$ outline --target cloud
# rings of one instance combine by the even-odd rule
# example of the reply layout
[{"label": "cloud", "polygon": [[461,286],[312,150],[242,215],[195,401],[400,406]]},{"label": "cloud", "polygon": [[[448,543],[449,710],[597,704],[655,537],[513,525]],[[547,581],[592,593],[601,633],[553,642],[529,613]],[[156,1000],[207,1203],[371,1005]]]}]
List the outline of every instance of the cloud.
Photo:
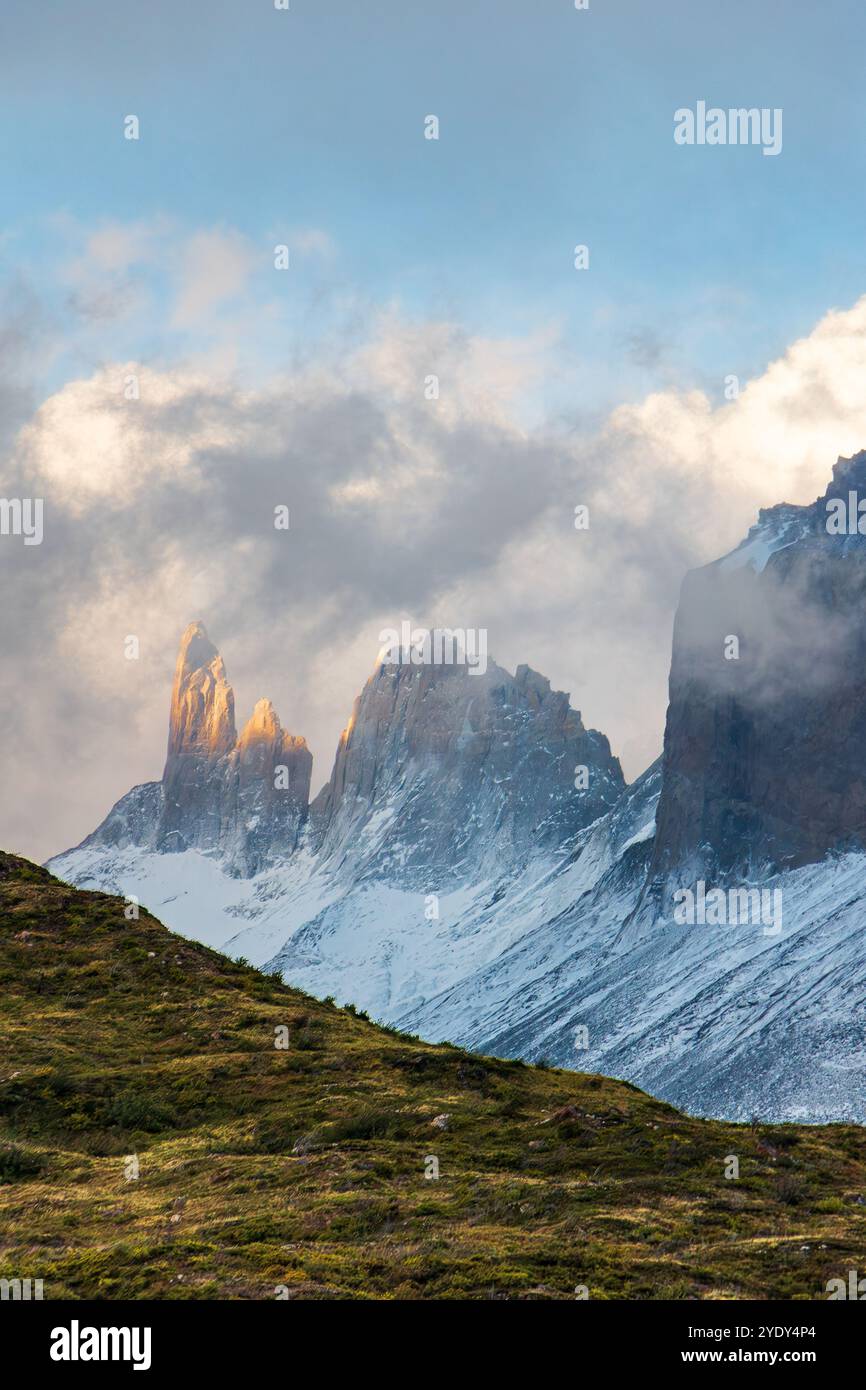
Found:
[{"label": "cloud", "polygon": [[234,230],[214,229],[194,234],[187,242],[183,254],[178,292],[173,315],[174,327],[188,328],[211,314],[221,304],[240,296],[251,273],[261,261],[246,238]]},{"label": "cloud", "polygon": [[204,481],[197,460],[204,449],[226,448],[236,441],[239,416],[232,396],[215,388],[208,377],[191,373],[165,374],[131,362],[100,371],[87,380],[70,382],[44,402],[18,436],[17,455],[26,472],[68,516],[85,516],[95,505],[108,506],[117,513],[135,504],[142,493],[170,480],[174,486],[196,487]]},{"label": "cloud", "polygon": [[634,330],[626,336],[625,345],[630,360],[640,367],[651,369],[660,366],[669,354],[670,346],[650,326]]},{"label": "cloud", "polygon": [[[203,618],[224,655],[242,718],[260,695],[272,697],[285,726],[311,740],[317,785],[327,777],[338,733],[376,655],[379,631],[407,616],[419,624],[488,628],[491,656],[511,668],[525,660],[571,692],[586,721],[604,730],[634,776],[660,750],[673,615],[682,574],[737,544],[763,504],[810,500],[823,490],[834,459],[866,443],[866,304],[865,299],[846,312],[834,311],[729,403],[714,407],[700,391],[668,390],[618,408],[595,433],[527,423],[525,400],[557,365],[556,335],[498,341],[469,334],[455,323],[409,323],[393,309],[380,316],[366,341],[256,384],[194,367],[113,363],[54,391],[20,430],[7,464],[12,486],[45,498],[45,542],[24,552],[3,551],[6,602],[0,620],[6,662],[0,687],[10,778],[19,794],[0,826],[0,843],[44,857],[80,839],[132,783],[161,774],[172,665],[179,633],[192,618]],[[209,232],[188,242],[181,315],[205,315],[248,283],[252,253],[243,238]],[[107,238],[94,252],[121,266],[129,250]],[[141,641],[141,659],[126,661],[123,638],[133,632]],[[590,530],[574,530],[574,506],[590,506]],[[290,531],[274,529],[274,507],[290,506]],[[440,378],[438,400],[424,392],[430,375]],[[137,400],[123,391],[130,375],[139,379]]]},{"label": "cloud", "polygon": [[129,318],[145,304],[147,292],[142,270],[158,259],[160,242],[168,230],[166,219],[128,223],[108,221],[87,234],[68,216],[55,219],[59,233],[80,243],[78,249],[60,268],[61,279],[69,288],[68,307],[77,318],[85,322],[101,322]]},{"label": "cloud", "polygon": [[[443,611],[467,608],[491,628],[491,652],[507,666],[528,659],[571,695],[586,717],[607,733],[633,776],[659,752],[665,714],[672,625],[683,573],[731,550],[757,519],[758,508],[782,501],[807,504],[824,491],[834,460],[866,446],[866,400],[861,389],[866,367],[866,297],[849,310],[829,312],[812,331],[742,389],[738,399],[715,408],[703,391],[664,391],[615,410],[597,434],[571,439],[567,467],[539,474],[539,487],[548,489],[548,506],[522,533],[506,538],[497,563],[480,576],[456,576],[453,592],[442,597]],[[571,522],[574,504],[590,505],[590,530],[576,533]]]},{"label": "cloud", "polygon": [[822,492],[832,463],[838,455],[855,453],[866,441],[866,404],[862,388],[866,364],[866,296],[847,311],[834,310],[825,315],[810,334],[792,344],[785,354],[749,383],[742,383],[738,398],[714,409],[701,391],[655,393],[639,404],[614,411],[609,426],[611,439],[648,449],[667,472],[700,472],[715,481],[724,477],[727,485],[751,500],[752,507],[782,501],[805,502]]},{"label": "cloud", "polygon": [[72,277],[89,278],[94,272],[113,273],[128,271],[131,266],[151,259],[155,253],[155,242],[165,224],[158,222],[121,223],[114,220],[105,223],[86,237],[83,254],[73,262],[70,271]]}]

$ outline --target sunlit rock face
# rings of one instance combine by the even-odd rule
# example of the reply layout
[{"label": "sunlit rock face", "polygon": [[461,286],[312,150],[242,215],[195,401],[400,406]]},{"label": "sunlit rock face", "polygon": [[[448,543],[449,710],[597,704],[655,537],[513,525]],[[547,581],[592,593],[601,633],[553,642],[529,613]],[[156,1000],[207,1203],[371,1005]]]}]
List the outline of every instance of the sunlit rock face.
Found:
[{"label": "sunlit rock face", "polygon": [[[671,871],[758,873],[816,862],[829,852],[866,848],[866,537],[857,527],[857,498],[866,499],[866,452],[837,462],[825,495],[808,506],[783,505],[764,510],[744,543],[730,555],[686,577],[675,626],[663,768],[653,869],[663,875]],[[836,524],[836,514],[844,508],[843,525]]]},{"label": "sunlit rock face", "polygon": [[218,758],[234,748],[236,741],[233,692],[227,681],[223,661],[217,650],[207,637],[203,624],[196,622],[188,627],[182,637],[176,666],[171,705],[167,764],[164,781],[168,779],[173,762],[187,755]]},{"label": "sunlit rock face", "polygon": [[569,854],[577,832],[613,807],[624,789],[623,774],[604,734],[586,728],[564,693],[526,665],[512,675],[492,662],[481,672],[462,662],[392,663],[381,657],[358,699],[338,746],[331,776],[310,808],[311,756],[304,740],[285,732],[270,701],[261,699],[238,737],[235,726],[234,699],[221,657],[201,623],[193,623],[182,636],[172,692],[167,757],[162,781],[134,789],[119,802],[84,846],[140,847],[162,854],[199,850],[213,856],[230,875],[251,876],[270,865],[291,858],[301,841],[327,873],[337,873],[346,888],[358,880],[391,881],[402,890],[438,889],[511,874],[535,856]]},{"label": "sunlit rock face", "polygon": [[288,857],[296,847],[307,816],[313,758],[304,739],[285,732],[270,701],[264,698],[258,702],[232,753],[232,823],[235,827],[236,844],[234,852],[236,867],[246,874],[256,872],[274,859]]},{"label": "sunlit rock face", "polygon": [[219,854],[227,873],[247,876],[295,850],[308,810],[312,757],[303,739],[285,732],[269,700],[260,700],[239,738],[235,732],[234,697],[221,657],[200,622],[191,624],[183,635],[178,656],[170,708],[168,750],[162,781],[135,788],[116,805],[101,826],[84,843],[88,845],[139,846],[165,853],[196,849]]},{"label": "sunlit rock face", "polygon": [[163,807],[157,834],[157,847],[166,850],[218,846],[228,830],[235,796],[229,758],[236,744],[233,691],[227,682],[223,662],[201,623],[193,623],[184,632],[177,659],[170,711],[168,749],[163,778]]}]

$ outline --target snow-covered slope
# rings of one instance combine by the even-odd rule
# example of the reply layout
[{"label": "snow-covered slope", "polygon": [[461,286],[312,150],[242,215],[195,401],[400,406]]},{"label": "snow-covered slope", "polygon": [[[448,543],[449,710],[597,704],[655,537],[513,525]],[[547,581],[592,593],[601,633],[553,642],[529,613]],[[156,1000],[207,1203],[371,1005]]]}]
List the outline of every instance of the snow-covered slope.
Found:
[{"label": "snow-covered slope", "polygon": [[624,863],[566,910],[533,929],[486,968],[397,1019],[399,1025],[428,1037],[453,1037],[474,1048],[623,1077],[694,1113],[746,1120],[755,1115],[774,1120],[866,1120],[866,855],[851,853],[792,871],[769,881],[784,897],[784,928],[779,937],[765,935],[760,924],[679,926],[670,915],[655,919],[635,937],[620,926],[638,901],[642,879],[640,862]]},{"label": "snow-covered slope", "polygon": [[[521,864],[501,863],[497,874],[438,897],[436,918],[431,916],[427,897],[375,879],[361,881],[351,894],[328,903],[296,931],[267,963],[309,991],[355,1001],[379,1018],[393,1020],[408,1017],[429,999],[486,975],[544,926],[555,922],[639,844],[644,857],[660,781],[657,764],[609,811],[555,851],[540,851]],[[464,1032],[468,1019],[449,1017],[437,1036],[447,1037],[452,1024]],[[479,1016],[488,1002],[482,992],[470,1000],[469,1013]],[[249,935],[260,940],[258,924]]]}]

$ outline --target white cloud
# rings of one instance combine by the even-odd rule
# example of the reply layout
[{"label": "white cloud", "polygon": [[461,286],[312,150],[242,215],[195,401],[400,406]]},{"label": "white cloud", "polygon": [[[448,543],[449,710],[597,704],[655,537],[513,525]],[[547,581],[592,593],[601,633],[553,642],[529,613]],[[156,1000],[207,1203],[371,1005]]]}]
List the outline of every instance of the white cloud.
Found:
[{"label": "white cloud", "polygon": [[94,271],[105,272],[119,272],[128,270],[132,265],[150,260],[155,253],[155,240],[166,227],[162,222],[141,222],[131,223],[107,222],[86,238],[83,255],[73,263],[72,272],[89,279]]},{"label": "white cloud", "polygon": [[173,326],[188,329],[210,315],[221,305],[241,295],[253,270],[268,264],[264,253],[258,253],[248,240],[235,230],[218,228],[196,233],[187,240],[182,254],[177,295],[172,318]]},{"label": "white cloud", "polygon": [[653,462],[665,470],[706,474],[708,485],[733,490],[753,509],[780,501],[803,502],[812,500],[825,486],[830,466],[839,454],[851,454],[866,444],[866,295],[849,310],[828,312],[810,333],[793,344],[758,377],[743,386],[739,398],[714,410],[702,392],[654,394],[637,406],[624,406],[612,414],[609,430],[611,448],[619,441],[633,441],[652,451]]},{"label": "white cloud", "polygon": [[[683,571],[712,560],[735,546],[757,519],[758,508],[784,501],[806,504],[825,490],[835,458],[866,448],[866,296],[847,311],[832,311],[741,391],[739,399],[715,408],[701,391],[665,391],[614,411],[599,436],[576,444],[573,469],[556,484],[548,509],[520,536],[509,537],[494,568],[481,576],[459,577],[442,607],[471,612],[498,636],[491,648],[505,665],[527,660],[571,693],[586,718],[610,736],[615,749],[624,755],[628,775],[636,775],[660,750],[666,704],[671,627]],[[576,533],[570,519],[577,502],[591,505],[591,530]]]},{"label": "white cloud", "polygon": [[[208,377],[187,372],[162,373],[132,362],[103,369],[89,379],[70,382],[46,400],[19,435],[17,454],[27,473],[49,492],[52,501],[73,515],[83,515],[95,504],[101,506],[108,500],[117,510],[169,478],[197,487],[201,477],[196,460],[203,450],[229,447],[236,443],[241,416],[233,414],[231,398]],[[139,397],[128,399],[125,393],[136,381]],[[177,429],[176,412],[184,412],[184,429]]]}]

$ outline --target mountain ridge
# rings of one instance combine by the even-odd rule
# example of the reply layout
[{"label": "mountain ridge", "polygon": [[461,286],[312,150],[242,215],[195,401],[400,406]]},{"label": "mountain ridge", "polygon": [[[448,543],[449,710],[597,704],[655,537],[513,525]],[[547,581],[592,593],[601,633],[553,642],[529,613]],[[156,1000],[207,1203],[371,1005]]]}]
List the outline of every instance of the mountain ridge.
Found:
[{"label": "mountain ridge", "polygon": [[[804,508],[785,503],[763,511],[736,550],[687,576],[675,625],[666,742],[660,760],[627,787],[605,736],[585,727],[565,696],[525,665],[512,676],[492,663],[483,675],[462,668],[377,663],[340,738],[331,778],[313,803],[289,856],[269,861],[243,882],[229,884],[224,861],[194,848],[171,857],[131,842],[153,812],[154,791],[141,787],[105,821],[106,834],[50,862],[74,881],[131,893],[165,911],[173,926],[282,972],[306,989],[357,1003],[387,1021],[482,1048],[620,1074],[702,1114],[866,1121],[861,1034],[866,1002],[863,809],[866,799],[866,701],[859,672],[866,661],[866,536],[832,534],[823,520],[833,498],[850,504],[851,486],[866,488],[865,453],[837,461],[826,494]],[[779,922],[717,916],[728,887],[740,903],[777,903]],[[699,902],[714,901],[715,916],[684,926],[675,905],[699,885]],[[112,841],[113,825],[132,823],[127,842]],[[853,633],[849,647],[836,650],[840,628]]]}]

